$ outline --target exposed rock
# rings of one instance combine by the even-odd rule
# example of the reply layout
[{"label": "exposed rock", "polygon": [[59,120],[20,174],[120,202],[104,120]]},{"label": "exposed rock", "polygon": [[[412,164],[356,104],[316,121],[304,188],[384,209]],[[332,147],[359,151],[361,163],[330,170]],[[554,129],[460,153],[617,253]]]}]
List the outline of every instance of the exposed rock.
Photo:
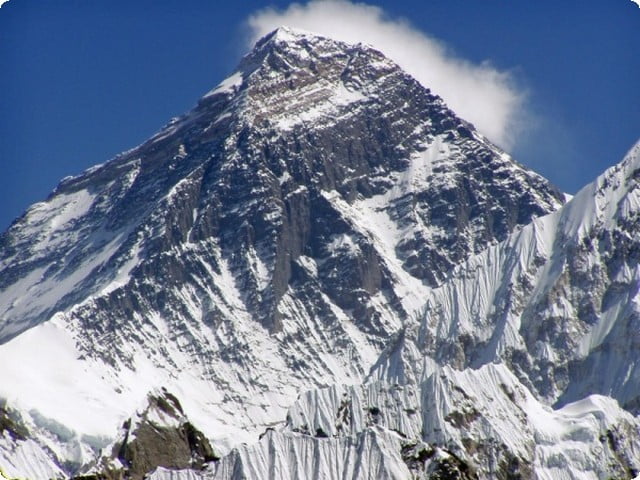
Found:
[{"label": "exposed rock", "polygon": [[93,468],[100,473],[77,477],[79,479],[88,479],[94,477],[98,480],[117,480],[121,479],[141,480],[150,472],[158,467],[164,467],[170,469],[183,469],[188,468],[196,470],[204,468],[208,463],[219,460],[206,437],[188,421],[177,398],[163,388],[158,394],[149,394],[148,405],[134,417],[126,421],[119,438],[112,447],[110,456],[101,458],[97,467]]},{"label": "exposed rock", "polygon": [[28,429],[26,428],[15,414],[8,410],[4,402],[0,402],[0,436],[5,435],[5,432],[11,436],[15,440],[26,440],[28,436]]}]

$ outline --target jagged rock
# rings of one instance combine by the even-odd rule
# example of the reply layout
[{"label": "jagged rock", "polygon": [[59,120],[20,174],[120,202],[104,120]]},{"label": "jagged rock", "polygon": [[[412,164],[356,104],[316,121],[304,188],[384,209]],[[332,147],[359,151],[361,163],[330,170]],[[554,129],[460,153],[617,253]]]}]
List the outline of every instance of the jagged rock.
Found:
[{"label": "jagged rock", "polygon": [[28,436],[28,430],[6,407],[1,401],[0,404],[0,436],[8,435],[15,440],[26,440]]},{"label": "jagged rock", "polygon": [[179,400],[165,389],[161,389],[157,394],[149,394],[146,407],[124,423],[122,431],[112,447],[110,455],[102,457],[94,468],[98,473],[77,477],[79,480],[93,476],[101,480],[121,479],[141,480],[150,472],[158,467],[201,470],[210,462],[219,460],[206,437],[186,418]]}]

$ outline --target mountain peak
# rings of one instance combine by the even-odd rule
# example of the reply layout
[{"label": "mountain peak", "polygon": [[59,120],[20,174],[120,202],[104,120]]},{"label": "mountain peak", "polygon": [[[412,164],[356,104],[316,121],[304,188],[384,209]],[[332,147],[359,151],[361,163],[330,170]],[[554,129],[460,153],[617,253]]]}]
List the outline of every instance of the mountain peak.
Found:
[{"label": "mountain peak", "polygon": [[[283,28],[260,40],[232,75],[187,112],[140,146],[65,183],[44,202],[32,207],[0,240],[0,353],[8,358],[44,352],[24,382],[9,363],[0,370],[0,397],[19,398],[26,417],[35,411],[83,435],[104,435],[125,418],[123,411],[143,400],[148,390],[160,385],[179,393],[185,411],[218,446],[229,448],[278,421],[299,392],[320,384],[357,382],[365,376],[393,333],[422,310],[428,290],[446,280],[453,267],[534,219],[559,207],[562,196],[542,177],[524,168],[486,140],[427,89],[377,50]],[[52,407],[69,398],[93,399],[84,418]],[[52,369],[74,375],[74,380],[55,384]],[[87,418],[101,418],[100,425],[87,425]],[[56,392],[57,403],[45,392]]]},{"label": "mountain peak", "polygon": [[[227,109],[234,112],[233,118],[245,125],[261,126],[280,130],[290,130],[316,121],[331,122],[338,118],[358,114],[355,110],[364,102],[383,97],[386,91],[406,85],[413,89],[429,94],[395,64],[378,51],[361,45],[351,45],[307,32],[283,27],[270,33],[257,42],[253,50],[244,57],[235,72],[204,96],[199,103],[201,112],[212,111],[211,104],[217,109],[221,102],[230,102],[235,106]],[[445,108],[440,99],[428,94],[425,99],[441,110]]]},{"label": "mountain peak", "polygon": [[267,34],[256,42],[256,48],[259,48],[265,44],[270,42],[277,43],[294,43],[303,38],[311,39],[314,38],[327,38],[322,35],[305,30],[286,26],[281,26]]},{"label": "mountain peak", "polygon": [[310,44],[314,44],[323,43],[327,45],[332,44],[336,45],[343,49],[347,49],[352,48],[357,45],[362,48],[371,48],[361,43],[355,44],[332,38],[326,35],[299,28],[287,26],[280,26],[257,40],[252,51],[260,50],[269,45],[285,45],[294,46],[301,43]]},{"label": "mountain peak", "polygon": [[281,27],[259,40],[251,51],[245,55],[234,72],[204,96],[199,103],[201,110],[211,110],[209,106],[230,100],[235,106],[235,118],[248,125],[267,120],[278,128],[290,129],[293,125],[313,121],[318,118],[336,117],[348,106],[365,99],[370,93],[381,94],[380,81],[389,73],[406,76],[399,67],[377,50],[359,45],[351,45],[301,30]]}]

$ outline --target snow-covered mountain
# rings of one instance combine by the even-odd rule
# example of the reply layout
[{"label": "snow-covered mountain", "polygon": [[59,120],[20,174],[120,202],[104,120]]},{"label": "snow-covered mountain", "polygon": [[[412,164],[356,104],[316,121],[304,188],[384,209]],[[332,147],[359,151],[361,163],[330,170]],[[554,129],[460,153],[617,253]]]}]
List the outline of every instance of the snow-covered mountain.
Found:
[{"label": "snow-covered mountain", "polygon": [[609,169],[594,182],[584,188],[560,210],[535,220],[498,245],[492,246],[454,270],[445,284],[429,292],[423,317],[411,325],[406,321],[403,339],[388,350],[388,360],[380,364],[380,376],[403,380],[402,363],[408,361],[415,376],[415,369],[409,357],[392,366],[407,352],[418,350],[419,354],[459,369],[476,368],[491,362],[504,362],[540,399],[560,405],[579,400],[591,393],[608,395],[618,400],[623,407],[636,414],[640,411],[640,366],[637,360],[640,344],[640,268],[638,264],[640,259],[640,142],[621,163]]},{"label": "snow-covered mountain", "polygon": [[638,149],[564,206],[564,195],[538,175],[521,166],[450,111],[439,98],[374,49],[283,28],[259,41],[233,74],[144,144],[62,183],[46,201],[34,205],[0,237],[0,466],[7,475],[47,478],[90,472],[117,475],[125,471],[135,479],[159,465],[152,478],[573,478],[632,477],[640,468],[637,349],[638,231],[637,177]]}]

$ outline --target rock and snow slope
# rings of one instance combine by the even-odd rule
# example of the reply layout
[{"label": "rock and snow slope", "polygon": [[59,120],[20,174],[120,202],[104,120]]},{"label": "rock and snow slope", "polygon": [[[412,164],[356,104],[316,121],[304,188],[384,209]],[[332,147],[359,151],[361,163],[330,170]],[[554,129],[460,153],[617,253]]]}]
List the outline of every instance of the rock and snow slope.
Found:
[{"label": "rock and snow slope", "polygon": [[[289,410],[285,427],[267,433],[258,443],[237,448],[203,472],[172,472],[159,468],[151,477],[156,480],[177,479],[302,478],[518,478],[571,479],[634,478],[640,471],[640,418],[634,415],[638,396],[635,337],[638,329],[629,324],[637,317],[638,287],[638,246],[634,245],[638,230],[640,142],[623,160],[577,194],[566,206],[513,233],[508,239],[459,265],[443,285],[429,291],[423,316],[415,321],[406,321],[361,385],[336,385],[303,393]],[[586,316],[578,307],[587,297],[594,307]],[[563,309],[548,300],[550,292]],[[527,343],[534,334],[544,336]],[[552,374],[564,370],[565,377]]]},{"label": "rock and snow slope", "polygon": [[[529,478],[562,479],[630,478],[640,467],[637,433],[640,422],[609,398],[593,396],[555,411],[539,403],[503,365],[488,365],[476,370],[458,371],[445,367],[436,371],[421,383],[404,385],[375,382],[360,386],[336,386],[304,394],[289,411],[287,427],[280,431],[268,431],[256,444],[240,447],[196,476],[203,479],[322,478],[400,479],[415,478]],[[151,477],[155,480],[186,479],[195,472],[176,473],[159,468]]]},{"label": "rock and snow slope", "polygon": [[[636,359],[640,344],[640,296],[640,242],[640,143],[629,152],[621,163],[608,170],[594,182],[583,189],[560,210],[533,222],[515,233],[506,241],[488,249],[454,270],[445,284],[428,292],[423,318],[411,325],[405,324],[407,331],[398,347],[433,359],[440,363],[462,369],[468,367],[476,368],[489,362],[504,361],[519,378],[542,399],[560,404],[578,400],[591,393],[613,396],[629,411],[637,413],[640,405],[640,367]],[[403,377],[401,365],[386,365],[382,377]],[[403,354],[396,350],[391,357],[400,358]]]},{"label": "rock and snow slope", "polygon": [[[623,333],[634,322],[632,281],[637,263],[632,166],[582,192],[560,212],[535,220],[560,208],[564,197],[541,177],[514,162],[451,112],[439,99],[375,50],[282,28],[262,39],[227,80],[203,97],[192,111],[174,120],[148,142],[74,178],[65,179],[46,201],[33,206],[0,239],[0,357],[13,359],[0,365],[0,395],[17,414],[32,440],[7,438],[14,443],[31,441],[48,456],[49,468],[75,473],[91,465],[99,454],[108,462],[121,425],[161,386],[177,396],[187,417],[225,457],[202,472],[157,470],[156,478],[253,478],[324,475],[330,478],[406,478],[407,474],[489,476],[496,472],[571,471],[577,464],[586,474],[637,469],[637,446],[627,433],[637,427],[635,419],[606,397],[587,400],[569,428],[571,413],[547,410],[543,403],[572,401],[592,392],[610,394],[632,408],[638,391],[634,364],[624,374],[620,359],[634,348],[633,337]],[[476,445],[461,436],[458,388],[476,396],[470,385],[488,378],[503,383],[485,385],[504,401],[500,416],[480,403],[472,417]],[[395,388],[417,395],[413,416],[383,409],[361,413],[371,385],[380,385],[379,401],[395,402]],[[592,365],[617,368],[607,389],[579,381]],[[350,424],[337,429],[333,399],[347,391]],[[366,387],[331,387],[316,394],[318,401],[294,400],[305,389],[366,382]],[[589,451],[612,457],[610,471],[592,464]],[[622,433],[602,447],[601,436],[617,429]],[[603,248],[591,257],[587,236]],[[503,382],[516,399],[504,400]],[[256,443],[266,427],[278,427]],[[548,449],[534,447],[541,437]]]}]

